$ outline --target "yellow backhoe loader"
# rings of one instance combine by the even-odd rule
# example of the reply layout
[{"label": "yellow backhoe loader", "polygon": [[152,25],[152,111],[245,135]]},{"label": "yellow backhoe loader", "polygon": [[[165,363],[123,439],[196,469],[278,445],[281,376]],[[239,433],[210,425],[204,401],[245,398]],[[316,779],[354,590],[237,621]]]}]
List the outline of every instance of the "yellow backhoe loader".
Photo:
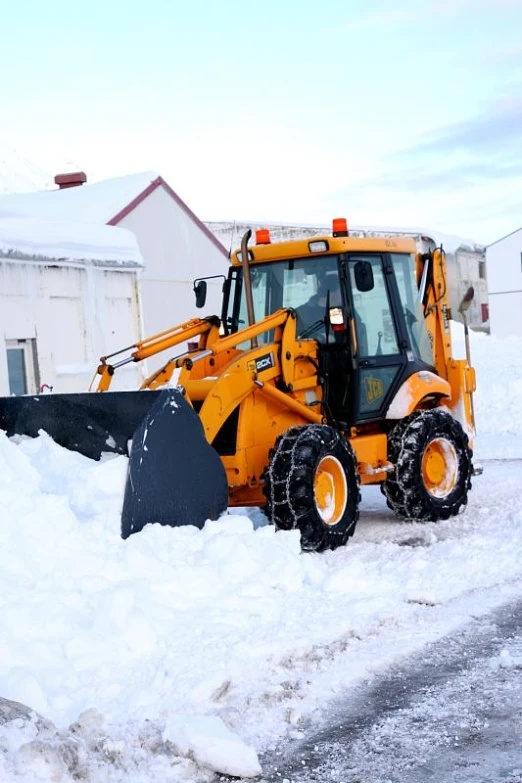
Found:
[{"label": "yellow backhoe loader", "polygon": [[[268,230],[256,231],[256,245],[249,245],[250,230],[231,257],[231,266],[224,284],[221,317],[196,318],[101,359],[89,393],[0,399],[0,425],[9,433],[36,435],[42,428],[63,445],[98,459],[103,451],[131,452],[122,516],[123,538],[151,523],[203,525],[207,518],[215,519],[229,506],[261,506],[278,529],[299,529],[303,549],[321,551],[343,545],[353,533],[359,515],[360,485],[380,484],[389,506],[401,518],[430,521],[444,520],[458,513],[466,504],[472,473],[474,371],[467,359],[452,359],[448,278],[444,251],[428,240],[421,253],[413,239],[350,237],[345,219],[335,219],[332,235],[271,244]],[[119,367],[177,347],[178,351],[135,392],[110,392]],[[195,281],[196,305],[205,306],[206,279]],[[471,288],[458,309],[463,318],[474,293]]]}]

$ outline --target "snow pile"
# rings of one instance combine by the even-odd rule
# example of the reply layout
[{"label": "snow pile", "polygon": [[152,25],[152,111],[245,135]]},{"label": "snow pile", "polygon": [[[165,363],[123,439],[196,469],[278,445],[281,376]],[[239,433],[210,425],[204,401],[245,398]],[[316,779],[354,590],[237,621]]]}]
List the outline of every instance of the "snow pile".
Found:
[{"label": "snow pile", "polygon": [[[248,776],[259,774],[259,755],[283,735],[298,736],[327,701],[339,695],[347,685],[359,681],[458,626],[464,619],[508,599],[522,579],[522,510],[520,464],[489,464],[474,486],[466,514],[439,524],[404,524],[395,520],[376,487],[363,490],[361,518],[353,540],[343,549],[321,555],[301,554],[298,532],[278,533],[264,523],[259,512],[238,510],[198,530],[192,527],[174,529],[151,526],[124,542],[119,535],[119,515],[127,464],[125,457],[107,458],[97,463],[58,447],[49,437],[9,440],[0,431],[0,696],[8,702],[0,702],[0,780],[31,782],[38,780],[143,783],[211,780],[213,773]],[[520,341],[498,341],[472,334],[474,360],[478,371],[478,454],[507,456],[502,444],[522,442]],[[497,388],[509,379],[511,392],[501,399]],[[500,424],[500,436],[494,439],[495,418]]]},{"label": "snow pile", "polygon": [[518,656],[513,656],[511,652],[507,649],[503,649],[499,655],[489,663],[493,671],[499,669],[515,669],[522,670],[522,657]]},{"label": "snow pile", "polygon": [[168,722],[163,732],[163,740],[179,754],[183,756],[193,755],[200,764],[218,772],[238,777],[257,777],[262,771],[255,751],[242,743],[235,734],[226,727],[220,719],[213,717],[175,717]]}]

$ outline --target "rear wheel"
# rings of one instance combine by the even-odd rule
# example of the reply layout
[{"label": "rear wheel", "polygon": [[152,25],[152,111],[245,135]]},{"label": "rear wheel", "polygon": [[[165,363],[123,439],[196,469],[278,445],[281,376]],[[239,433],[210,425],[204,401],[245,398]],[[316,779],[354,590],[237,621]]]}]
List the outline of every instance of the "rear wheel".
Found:
[{"label": "rear wheel", "polygon": [[325,425],[307,425],[291,428],[279,437],[271,454],[269,467],[265,475],[266,514],[278,528],[285,530],[299,529],[301,533],[302,549],[319,551],[336,548],[344,544],[353,533],[358,517],[359,485],[355,455],[349,443],[337,430]]},{"label": "rear wheel", "polygon": [[416,412],[397,424],[388,437],[388,457],[395,469],[387,478],[382,486],[388,505],[397,515],[405,518],[426,521],[440,521],[455,515],[466,505],[468,492],[471,487],[472,459],[468,438],[461,426],[448,412],[437,410]]}]

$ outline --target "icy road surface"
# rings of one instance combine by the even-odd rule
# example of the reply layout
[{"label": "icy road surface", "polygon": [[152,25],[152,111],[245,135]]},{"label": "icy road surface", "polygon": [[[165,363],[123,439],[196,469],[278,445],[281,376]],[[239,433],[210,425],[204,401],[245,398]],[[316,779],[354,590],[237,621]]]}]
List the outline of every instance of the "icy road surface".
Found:
[{"label": "icy road surface", "polygon": [[306,740],[283,743],[278,752],[264,759],[263,782],[288,780],[294,783],[313,783],[327,780],[333,783],[414,783],[434,781],[440,783],[520,783],[522,779],[522,602],[515,602],[465,625],[456,633],[424,648],[421,655],[417,655],[345,693],[331,705],[322,728],[310,733]]}]

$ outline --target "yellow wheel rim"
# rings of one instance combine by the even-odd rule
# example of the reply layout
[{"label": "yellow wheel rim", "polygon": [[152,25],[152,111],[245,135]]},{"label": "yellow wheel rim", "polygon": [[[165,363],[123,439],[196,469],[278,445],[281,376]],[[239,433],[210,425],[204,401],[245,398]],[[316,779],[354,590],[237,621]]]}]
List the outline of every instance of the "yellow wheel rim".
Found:
[{"label": "yellow wheel rim", "polygon": [[314,497],[317,510],[323,522],[328,525],[336,525],[342,517],[346,508],[347,500],[347,484],[346,477],[343,467],[338,459],[332,456],[326,456],[318,463],[314,479]]},{"label": "yellow wheel rim", "polygon": [[450,494],[456,484],[458,476],[458,459],[456,450],[453,444],[444,438],[436,438],[427,445],[422,457],[422,475],[425,488],[433,497],[442,498]]}]

